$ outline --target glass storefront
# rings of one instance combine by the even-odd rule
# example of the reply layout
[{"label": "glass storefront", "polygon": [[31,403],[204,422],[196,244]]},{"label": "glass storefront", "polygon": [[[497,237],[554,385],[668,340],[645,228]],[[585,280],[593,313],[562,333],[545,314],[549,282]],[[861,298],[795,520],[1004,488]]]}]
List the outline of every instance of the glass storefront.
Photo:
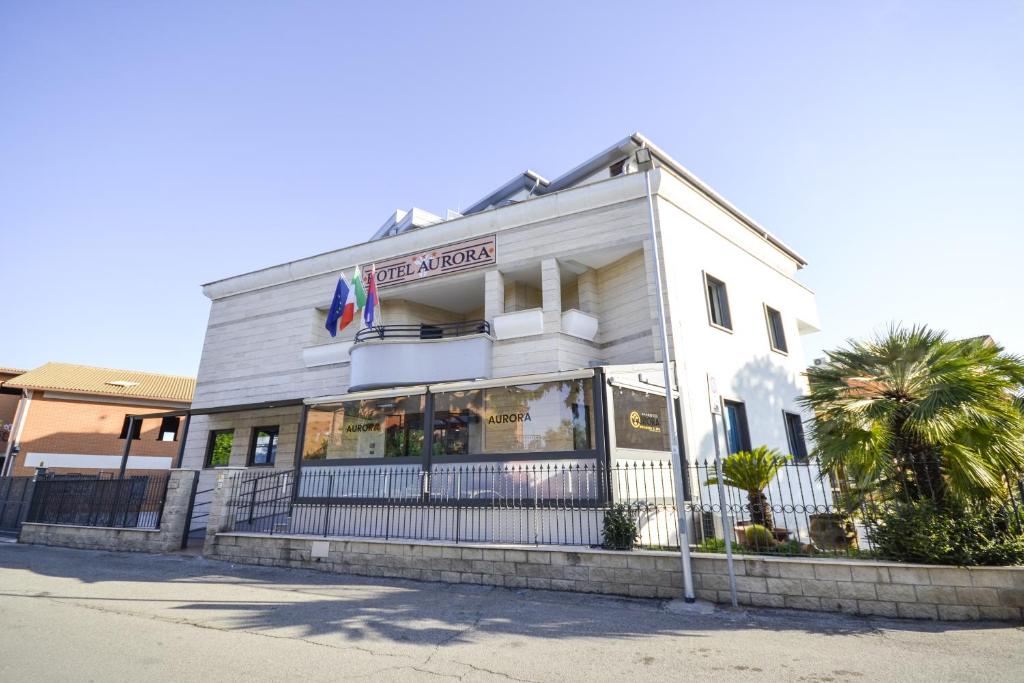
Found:
[{"label": "glass storefront", "polygon": [[307,461],[349,461],[420,457],[425,455],[425,420],[432,420],[432,458],[484,460],[473,456],[591,452],[595,449],[593,398],[593,379],[578,378],[523,385],[495,387],[433,394],[433,415],[425,415],[426,397],[422,395],[366,399],[310,408],[307,418],[303,457]]},{"label": "glass storefront", "polygon": [[304,460],[368,459],[418,457],[423,453],[424,396],[418,395],[353,401],[337,405],[311,408],[308,415],[303,456]]},{"label": "glass storefront", "polygon": [[593,449],[592,379],[573,379],[535,384],[499,387],[435,394],[434,399],[433,430],[433,456],[471,456],[475,455],[585,451]]}]

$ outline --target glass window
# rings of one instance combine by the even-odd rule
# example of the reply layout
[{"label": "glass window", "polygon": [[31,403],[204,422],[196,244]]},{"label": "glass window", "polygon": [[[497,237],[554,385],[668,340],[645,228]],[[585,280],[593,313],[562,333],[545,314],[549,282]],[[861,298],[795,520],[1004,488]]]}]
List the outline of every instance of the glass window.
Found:
[{"label": "glass window", "polygon": [[725,418],[728,450],[730,454],[738,452],[751,450],[750,438],[744,403],[726,400],[725,405]]},{"label": "glass window", "polygon": [[180,418],[176,417],[165,417],[161,419],[161,424],[158,436],[158,441],[173,441],[177,440],[177,433],[180,421]]},{"label": "glass window", "polygon": [[707,294],[710,320],[715,325],[732,330],[731,319],[726,288],[725,283],[709,275],[706,275]]},{"label": "glass window", "polygon": [[790,453],[796,462],[807,462],[808,456],[802,418],[799,414],[784,412],[784,416],[786,425],[787,437]]},{"label": "glass window", "polygon": [[234,429],[227,429],[225,430],[214,430],[210,432],[208,442],[204,465],[207,468],[230,465],[230,458],[233,445]]},{"label": "glass window", "polygon": [[768,329],[770,342],[772,349],[782,352],[787,352],[788,350],[783,326],[781,313],[777,310],[766,306]]},{"label": "glass window", "polygon": [[274,464],[276,456],[276,450],[278,445],[279,429],[276,425],[272,427],[258,427],[253,429],[250,451],[249,462],[250,466],[269,466]]},{"label": "glass window", "polygon": [[593,449],[592,400],[592,379],[577,379],[534,384],[441,393],[434,396],[433,455],[462,455],[584,451]]},{"label": "glass window", "polygon": [[423,450],[423,421],[424,397],[419,395],[346,402],[339,406],[313,407],[308,414],[303,456],[305,460],[360,459],[420,456]]},{"label": "glass window", "polygon": [[661,451],[670,451],[670,440],[664,395],[651,393],[615,386],[613,390],[614,422],[616,447],[644,450]]}]

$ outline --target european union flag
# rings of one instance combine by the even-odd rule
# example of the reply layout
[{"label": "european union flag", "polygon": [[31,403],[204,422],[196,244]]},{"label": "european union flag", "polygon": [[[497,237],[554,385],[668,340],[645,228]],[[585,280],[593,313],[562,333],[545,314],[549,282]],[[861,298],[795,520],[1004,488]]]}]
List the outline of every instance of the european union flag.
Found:
[{"label": "european union flag", "polygon": [[332,337],[335,337],[338,331],[338,323],[342,316],[347,299],[348,299],[349,291],[342,275],[339,279],[336,288],[333,300],[329,309],[326,322],[326,328]]}]

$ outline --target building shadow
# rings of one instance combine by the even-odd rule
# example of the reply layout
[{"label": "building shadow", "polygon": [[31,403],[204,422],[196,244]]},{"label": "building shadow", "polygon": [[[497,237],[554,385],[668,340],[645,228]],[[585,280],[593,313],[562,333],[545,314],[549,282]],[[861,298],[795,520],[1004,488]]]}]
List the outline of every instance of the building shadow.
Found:
[{"label": "building shadow", "polygon": [[[195,558],[10,546],[0,548],[0,567],[22,569],[41,575],[76,579],[85,584],[107,582],[164,584],[171,595],[157,595],[153,589],[137,592],[129,586],[122,595],[95,597],[69,589],[66,595],[24,593],[13,586],[0,587],[0,599],[49,599],[104,604],[113,609],[134,603],[161,604],[177,618],[227,630],[262,632],[287,630],[311,639],[337,638],[352,644],[373,638],[443,647],[466,641],[472,632],[502,635],[514,643],[516,637],[555,639],[639,639],[666,634],[682,639],[701,639],[718,630],[752,629],[768,631],[788,630],[828,635],[867,634],[888,631],[936,632],[1007,628],[1006,624],[983,622],[935,622],[875,619],[820,613],[771,610],[720,610],[710,614],[675,614],[664,609],[664,601],[535,590],[523,590],[322,573],[318,571],[237,565]],[[256,599],[189,599],[197,593],[210,594],[210,586],[228,591],[249,587],[262,589]]]}]

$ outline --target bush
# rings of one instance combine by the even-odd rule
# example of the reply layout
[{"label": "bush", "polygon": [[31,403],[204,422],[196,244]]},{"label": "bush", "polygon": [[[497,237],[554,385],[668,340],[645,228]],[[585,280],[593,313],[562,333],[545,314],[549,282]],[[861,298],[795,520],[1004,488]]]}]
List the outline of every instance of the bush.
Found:
[{"label": "bush", "polygon": [[605,513],[603,522],[604,548],[619,550],[631,550],[639,535],[637,524],[626,505],[621,503],[613,506]]},{"label": "bush", "polygon": [[867,532],[877,557],[884,559],[931,564],[1002,566],[1024,564],[1024,530],[1014,511],[993,503],[983,502],[965,505],[948,502],[940,504],[928,499],[914,501],[880,504],[869,509]]},{"label": "bush", "polygon": [[725,553],[725,540],[717,538],[706,538],[695,546],[695,552],[712,553]]},{"label": "bush", "polygon": [[752,524],[744,528],[744,546],[752,550],[759,551],[763,551],[771,549],[776,543],[773,532],[765,526],[757,524]]}]

